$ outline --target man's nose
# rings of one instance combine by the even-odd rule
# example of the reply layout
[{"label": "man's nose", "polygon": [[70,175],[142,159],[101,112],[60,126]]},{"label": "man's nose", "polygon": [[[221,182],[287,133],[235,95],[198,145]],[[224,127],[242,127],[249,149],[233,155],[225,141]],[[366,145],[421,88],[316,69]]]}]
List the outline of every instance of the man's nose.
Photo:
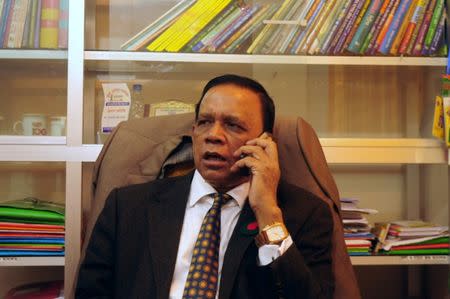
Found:
[{"label": "man's nose", "polygon": [[224,139],[224,132],[223,128],[220,123],[214,123],[210,128],[208,131],[207,138],[208,141],[213,142],[222,142]]}]

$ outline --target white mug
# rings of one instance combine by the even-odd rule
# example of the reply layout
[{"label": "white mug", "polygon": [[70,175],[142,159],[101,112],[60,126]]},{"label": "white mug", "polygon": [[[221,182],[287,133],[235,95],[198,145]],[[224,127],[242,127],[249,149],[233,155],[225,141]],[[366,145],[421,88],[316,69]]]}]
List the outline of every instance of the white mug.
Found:
[{"label": "white mug", "polygon": [[50,122],[50,135],[53,136],[65,136],[66,134],[66,117],[64,116],[53,116],[49,118]]},{"label": "white mug", "polygon": [[[47,127],[46,116],[42,114],[24,114],[22,121],[15,122],[13,127],[13,131],[17,134],[28,136],[38,136],[47,135]],[[23,128],[19,129],[19,127],[20,126]]]}]

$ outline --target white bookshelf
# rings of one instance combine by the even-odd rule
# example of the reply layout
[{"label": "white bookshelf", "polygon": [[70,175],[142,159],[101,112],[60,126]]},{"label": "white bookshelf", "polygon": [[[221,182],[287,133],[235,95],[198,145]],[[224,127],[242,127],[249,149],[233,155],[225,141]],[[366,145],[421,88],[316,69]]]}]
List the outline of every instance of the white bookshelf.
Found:
[{"label": "white bookshelf", "polygon": [[8,59],[21,60],[25,59],[32,60],[63,60],[67,59],[68,55],[67,54],[67,50],[45,50],[37,49],[33,50],[27,49],[0,49],[0,59]]}]

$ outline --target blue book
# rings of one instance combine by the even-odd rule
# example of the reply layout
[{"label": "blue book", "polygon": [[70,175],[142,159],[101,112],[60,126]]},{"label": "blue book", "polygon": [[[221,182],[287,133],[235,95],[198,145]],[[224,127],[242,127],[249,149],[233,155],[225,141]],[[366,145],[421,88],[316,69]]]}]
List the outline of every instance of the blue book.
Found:
[{"label": "blue book", "polygon": [[380,53],[384,54],[388,54],[391,48],[397,34],[405,17],[412,2],[412,0],[402,0],[400,4],[388,29],[379,50]]},{"label": "blue book", "polygon": [[4,4],[3,2],[3,6],[2,15],[0,21],[0,48],[2,47],[5,34],[6,30],[6,26],[9,14],[12,10],[11,8],[12,0],[5,0]]},{"label": "blue book", "polygon": [[30,251],[24,250],[4,250],[0,249],[0,256],[6,257],[21,256],[64,256],[64,251],[38,251],[28,250]]},{"label": "blue book", "polygon": [[64,245],[64,239],[58,238],[24,238],[20,239],[5,237],[7,238],[4,237],[0,238],[0,244],[5,243],[23,244],[27,243],[32,244],[45,244],[49,243],[54,244],[60,244]]}]

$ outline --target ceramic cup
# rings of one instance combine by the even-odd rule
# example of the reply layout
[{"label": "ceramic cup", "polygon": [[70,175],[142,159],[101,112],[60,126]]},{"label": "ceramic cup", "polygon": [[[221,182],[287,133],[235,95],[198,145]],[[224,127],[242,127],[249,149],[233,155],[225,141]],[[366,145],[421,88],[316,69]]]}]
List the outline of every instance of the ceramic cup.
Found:
[{"label": "ceramic cup", "polygon": [[14,123],[13,130],[16,134],[28,136],[38,136],[47,135],[47,125],[46,116],[42,114],[24,114],[22,120]]},{"label": "ceramic cup", "polygon": [[66,116],[51,116],[49,119],[50,135],[53,136],[65,136],[66,134]]}]

